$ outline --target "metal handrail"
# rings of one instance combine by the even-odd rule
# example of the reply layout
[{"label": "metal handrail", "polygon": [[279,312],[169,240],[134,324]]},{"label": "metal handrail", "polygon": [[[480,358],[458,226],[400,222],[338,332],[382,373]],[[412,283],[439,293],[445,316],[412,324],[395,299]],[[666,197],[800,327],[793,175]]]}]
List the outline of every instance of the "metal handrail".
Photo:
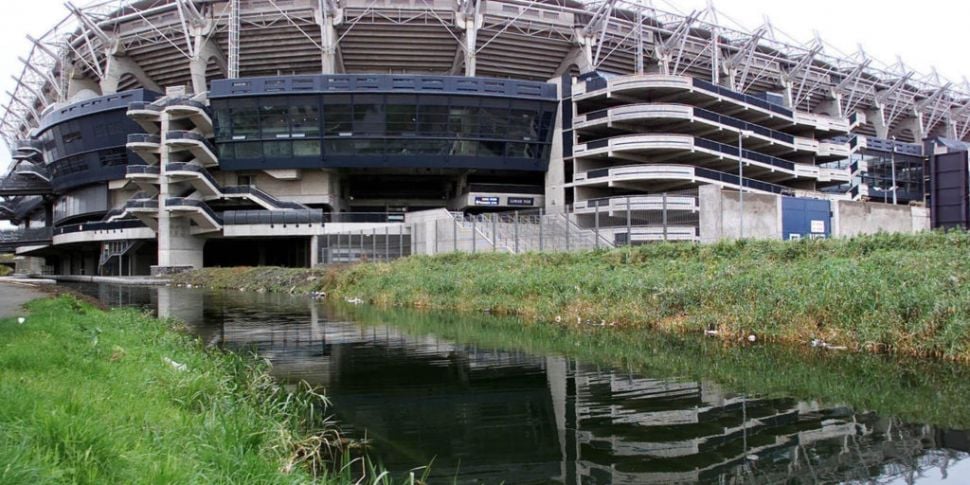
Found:
[{"label": "metal handrail", "polygon": [[127,144],[139,143],[160,144],[161,142],[161,138],[159,135],[144,133],[133,133],[128,135],[127,136]]},{"label": "metal handrail", "polygon": [[170,197],[165,200],[166,207],[191,207],[200,209],[220,225],[223,224],[223,218],[211,209],[209,205],[202,201],[198,200],[181,197]]}]

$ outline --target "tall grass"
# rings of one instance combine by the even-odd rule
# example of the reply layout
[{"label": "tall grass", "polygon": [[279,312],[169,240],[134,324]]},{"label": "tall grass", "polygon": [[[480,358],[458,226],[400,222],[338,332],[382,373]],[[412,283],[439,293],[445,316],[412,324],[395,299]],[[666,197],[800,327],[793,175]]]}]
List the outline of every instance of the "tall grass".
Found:
[{"label": "tall grass", "polygon": [[178,277],[179,284],[296,292],[326,291],[332,298],[361,298],[381,306],[401,306],[516,315],[527,321],[573,325],[591,322],[629,328],[661,330],[675,333],[713,331],[730,340],[755,334],[761,339],[802,345],[814,339],[856,350],[869,350],[970,361],[970,234],[953,232],[912,235],[876,235],[847,240],[780,242],[727,242],[715,245],[663,244],[596,252],[521,255],[493,254],[453,254],[434,257],[413,257],[385,264],[371,263],[327,270],[298,270],[258,268],[206,270]]},{"label": "tall grass", "polygon": [[[307,388],[288,393],[268,376],[266,364],[250,357],[205,350],[199,342],[173,330],[173,323],[159,321],[132,310],[102,311],[70,297],[32,301],[25,324],[8,318],[0,322],[0,483],[286,483],[351,483],[365,476],[368,484],[381,474],[361,453],[349,453],[347,443],[326,418],[326,399]],[[389,483],[387,477],[373,483]]]}]

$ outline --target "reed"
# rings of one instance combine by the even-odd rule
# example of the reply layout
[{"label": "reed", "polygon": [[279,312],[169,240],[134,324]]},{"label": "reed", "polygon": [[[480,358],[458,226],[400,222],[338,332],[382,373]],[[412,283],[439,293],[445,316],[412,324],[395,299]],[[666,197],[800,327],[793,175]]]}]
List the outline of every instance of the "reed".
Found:
[{"label": "reed", "polygon": [[887,352],[938,359],[970,361],[970,234],[959,232],[908,235],[879,235],[840,240],[782,242],[762,241],[726,242],[708,246],[671,243],[593,252],[513,255],[503,254],[451,254],[434,257],[417,256],[388,263],[368,263],[325,269],[241,268],[201,270],[176,277],[175,284],[297,293],[324,292],[335,299],[360,299],[383,307],[397,306],[514,315],[525,321],[564,326],[599,324],[608,327],[656,330],[671,333],[711,333],[731,342],[754,335],[759,340],[805,345],[814,340],[856,351]]}]

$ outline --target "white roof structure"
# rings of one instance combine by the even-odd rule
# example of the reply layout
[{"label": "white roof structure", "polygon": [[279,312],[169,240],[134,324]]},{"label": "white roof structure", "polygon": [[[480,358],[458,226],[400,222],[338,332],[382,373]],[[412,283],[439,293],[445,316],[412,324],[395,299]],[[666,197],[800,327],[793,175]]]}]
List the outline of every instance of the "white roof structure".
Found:
[{"label": "white roof structure", "polygon": [[860,51],[847,56],[818,38],[804,44],[793,40],[768,23],[748,32],[712,7],[686,14],[646,0],[610,0],[583,2],[564,0],[117,0],[78,5],[67,2],[65,16],[32,44],[14,89],[3,103],[0,131],[8,141],[26,138],[48,107],[67,101],[139,87],[160,91],[168,86],[185,85],[204,91],[207,79],[301,74],[356,73],[447,74],[541,80],[593,71],[621,75],[644,73],[688,74],[745,93],[769,91],[779,93],[796,109],[846,118],[862,111],[868,122],[858,130],[861,134],[914,142],[933,134],[965,140],[970,136],[970,83],[948,81],[936,73],[915,73],[901,61],[886,65]]}]

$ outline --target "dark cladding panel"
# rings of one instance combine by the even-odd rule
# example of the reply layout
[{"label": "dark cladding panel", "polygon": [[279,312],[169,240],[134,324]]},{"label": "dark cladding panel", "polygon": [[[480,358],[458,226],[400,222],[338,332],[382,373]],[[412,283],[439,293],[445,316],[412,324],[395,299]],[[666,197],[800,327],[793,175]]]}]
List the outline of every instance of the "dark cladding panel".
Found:
[{"label": "dark cladding panel", "polygon": [[957,228],[966,229],[970,228],[970,182],[970,172],[968,172],[968,151],[934,155],[931,160],[931,193],[930,197],[931,215],[933,228]]}]

